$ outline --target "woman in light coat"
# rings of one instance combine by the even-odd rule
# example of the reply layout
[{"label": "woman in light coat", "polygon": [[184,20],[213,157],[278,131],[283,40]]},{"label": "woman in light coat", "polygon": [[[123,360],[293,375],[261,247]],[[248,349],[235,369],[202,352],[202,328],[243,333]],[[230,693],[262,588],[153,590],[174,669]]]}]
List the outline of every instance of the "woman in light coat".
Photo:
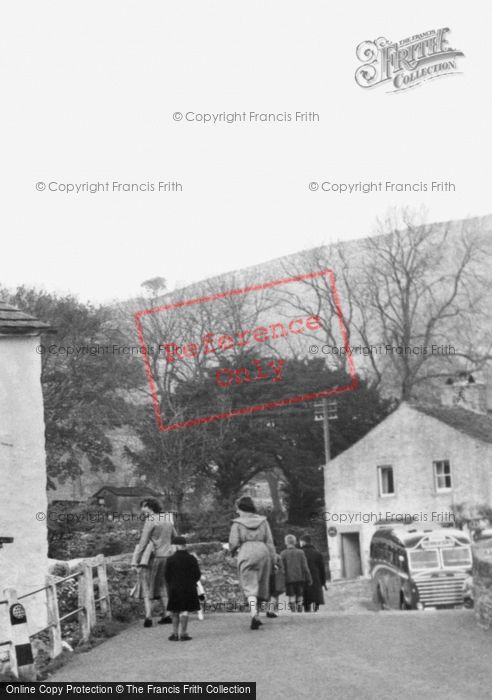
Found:
[{"label": "woman in light coat", "polygon": [[[154,498],[146,498],[141,503],[141,512],[145,518],[145,522],[140,540],[135,549],[132,560],[132,566],[138,568],[139,576],[134,596],[144,600],[145,614],[144,627],[152,627],[152,600],[157,599],[161,600],[163,612],[158,624],[172,624],[171,616],[166,614],[168,597],[165,573],[167,559],[175,551],[171,541],[177,536],[173,523],[161,511],[160,503]],[[153,549],[150,557],[146,557],[147,548]]]},{"label": "woman in light coat", "polygon": [[253,500],[247,496],[240,498],[236,505],[238,516],[232,523],[229,540],[230,551],[233,556],[237,553],[237,560],[240,584],[244,594],[247,598],[251,617],[251,630],[258,630],[262,623],[259,619],[259,601],[269,601],[269,578],[275,562],[275,550],[272,535],[266,517],[258,515]]}]

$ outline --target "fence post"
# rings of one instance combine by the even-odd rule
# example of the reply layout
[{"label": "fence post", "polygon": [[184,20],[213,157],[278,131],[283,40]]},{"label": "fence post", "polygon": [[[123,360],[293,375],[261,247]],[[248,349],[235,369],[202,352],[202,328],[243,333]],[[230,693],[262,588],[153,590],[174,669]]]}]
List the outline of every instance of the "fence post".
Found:
[{"label": "fence post", "polygon": [[84,574],[78,578],[78,607],[80,610],[78,614],[78,618],[81,634],[82,641],[88,641],[90,634],[90,630],[86,599],[86,589],[84,581]]},{"label": "fence post", "polygon": [[93,585],[92,566],[86,562],[82,562],[81,567],[82,575],[79,580],[79,601],[78,606],[83,608],[82,617],[79,616],[83,641],[87,641],[90,635],[90,631],[96,625],[96,613],[95,606]]},{"label": "fence post", "polygon": [[19,679],[24,680],[35,681],[37,676],[32,649],[24,606],[18,602],[16,590],[12,588],[7,588],[4,592],[8,602],[9,611],[10,633],[11,646],[10,655],[10,664],[12,672]]},{"label": "fence post", "polygon": [[86,572],[85,576],[87,583],[88,605],[88,613],[91,631],[96,625],[97,620],[96,615],[96,610],[94,590],[93,571],[93,561],[88,564],[84,564],[84,568]]},{"label": "fence post", "polygon": [[111,605],[109,593],[109,589],[107,575],[107,564],[104,555],[99,555],[97,558],[97,565],[98,591],[100,600],[101,612],[105,615],[107,619],[111,619],[112,616],[111,611]]},{"label": "fence post", "polygon": [[62,641],[61,626],[59,616],[59,610],[56,586],[53,577],[49,576],[47,578],[47,584],[48,588],[46,589],[47,603],[49,630],[51,646],[51,658],[57,657],[62,651]]}]

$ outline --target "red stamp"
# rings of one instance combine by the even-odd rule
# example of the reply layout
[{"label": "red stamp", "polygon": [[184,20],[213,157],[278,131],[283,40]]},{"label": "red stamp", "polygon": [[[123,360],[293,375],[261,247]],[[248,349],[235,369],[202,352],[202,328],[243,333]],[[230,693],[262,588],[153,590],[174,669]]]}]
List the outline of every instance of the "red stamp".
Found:
[{"label": "red stamp", "polygon": [[[215,293],[139,311],[133,314],[152,400],[158,431],[165,432],[273,409],[326,397],[357,389],[358,382],[333,271],[324,270]],[[307,338],[322,330],[321,316],[302,310],[288,316],[285,311],[285,300],[279,304],[284,311],[275,316],[271,298],[265,302],[264,294],[289,292],[297,284],[320,279],[327,279],[331,305],[340,335],[340,346],[344,349],[347,369],[351,382],[345,385],[322,389],[250,404],[181,420],[169,421],[162,409],[162,377],[172,376],[179,378],[196,376],[197,368],[206,369],[219,396],[240,386],[253,386],[255,382],[278,384],[283,381],[283,373],[287,360],[278,356],[281,343],[286,343],[291,350],[295,342],[300,348]],[[258,312],[260,296],[264,302],[263,313]],[[267,355],[266,347],[277,356]],[[157,340],[156,345],[148,341]],[[244,314],[243,320],[238,310]]]}]

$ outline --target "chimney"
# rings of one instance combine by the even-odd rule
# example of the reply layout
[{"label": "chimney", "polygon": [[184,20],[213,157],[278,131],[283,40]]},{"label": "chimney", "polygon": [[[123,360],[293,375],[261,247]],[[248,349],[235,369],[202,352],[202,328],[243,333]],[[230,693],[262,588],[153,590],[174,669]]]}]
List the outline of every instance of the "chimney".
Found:
[{"label": "chimney", "polygon": [[487,414],[487,392],[485,382],[475,380],[474,376],[465,372],[461,372],[457,378],[448,378],[443,388],[441,395],[441,405],[448,407],[459,407],[480,414]]}]

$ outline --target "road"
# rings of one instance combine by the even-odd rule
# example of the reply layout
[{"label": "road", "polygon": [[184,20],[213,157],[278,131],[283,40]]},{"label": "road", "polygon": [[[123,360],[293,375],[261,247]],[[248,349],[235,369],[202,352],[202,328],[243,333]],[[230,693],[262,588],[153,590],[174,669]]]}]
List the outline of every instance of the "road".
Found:
[{"label": "road", "polygon": [[189,630],[193,641],[174,643],[168,641],[169,625],[144,629],[140,622],[85,654],[77,654],[49,680],[56,681],[188,681],[257,681],[257,698],[264,699],[289,698],[379,699],[482,700],[492,697],[492,633],[477,628],[472,611],[378,612],[301,614],[283,613],[277,620],[266,620],[262,630],[255,632],[249,630],[247,615],[242,613],[210,613],[202,623],[192,617]]}]

